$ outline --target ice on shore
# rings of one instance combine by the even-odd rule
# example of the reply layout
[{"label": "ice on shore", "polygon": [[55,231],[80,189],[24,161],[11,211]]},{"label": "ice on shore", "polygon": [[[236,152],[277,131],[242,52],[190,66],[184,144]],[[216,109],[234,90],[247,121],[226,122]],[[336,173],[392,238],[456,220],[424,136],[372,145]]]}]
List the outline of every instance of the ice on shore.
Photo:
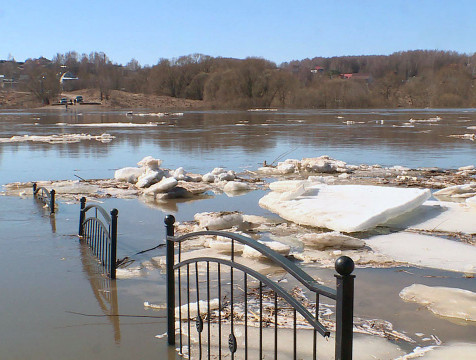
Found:
[{"label": "ice on shore", "polygon": [[[354,232],[368,230],[397,216],[410,211],[418,207],[431,196],[430,189],[414,189],[372,186],[368,185],[326,185],[318,184],[309,186],[299,187],[291,193],[272,191],[259,200],[259,205],[264,208],[279,215],[283,218],[298,224],[329,229],[344,232]],[[271,188],[280,186],[276,184],[271,186]]]},{"label": "ice on shore", "polygon": [[476,273],[476,247],[459,242],[445,239],[439,237],[405,232],[399,232],[390,234],[374,236],[366,240],[366,244],[371,247],[374,251],[390,257],[397,261],[407,263],[412,265],[465,273],[472,274]]},{"label": "ice on shore", "polygon": [[433,287],[420,284],[414,284],[403,289],[399,294],[402,299],[409,302],[414,302],[424,306],[437,315],[444,317],[460,319],[467,321],[476,321],[476,293],[464,289],[444,287]]}]

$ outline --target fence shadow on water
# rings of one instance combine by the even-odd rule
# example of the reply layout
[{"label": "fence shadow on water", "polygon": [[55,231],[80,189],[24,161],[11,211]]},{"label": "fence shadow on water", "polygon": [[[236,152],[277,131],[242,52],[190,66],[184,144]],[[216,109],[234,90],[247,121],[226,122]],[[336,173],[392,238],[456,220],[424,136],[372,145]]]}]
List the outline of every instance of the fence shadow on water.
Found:
[{"label": "fence shadow on water", "polygon": [[[303,358],[303,352],[307,358],[317,359],[321,346],[318,342],[318,335],[328,339],[331,335],[329,322],[324,321],[322,297],[335,301],[335,346],[330,352],[335,353],[335,359],[352,360],[353,331],[354,275],[351,274],[355,265],[349,257],[343,256],[336,260],[336,289],[323,286],[289,260],[266,246],[246,236],[220,231],[200,231],[178,236],[174,235],[174,216],[168,215],[165,220],[167,234],[166,241],[168,344],[174,347],[177,340],[179,353],[193,359],[230,357],[232,359]],[[292,289],[253,269],[253,265],[240,262],[236,253],[239,246],[249,246],[287,273],[299,286]],[[183,242],[202,236],[219,236],[229,240],[229,251],[225,257],[194,256],[193,251],[183,253]],[[310,298],[303,293],[311,294]]]}]

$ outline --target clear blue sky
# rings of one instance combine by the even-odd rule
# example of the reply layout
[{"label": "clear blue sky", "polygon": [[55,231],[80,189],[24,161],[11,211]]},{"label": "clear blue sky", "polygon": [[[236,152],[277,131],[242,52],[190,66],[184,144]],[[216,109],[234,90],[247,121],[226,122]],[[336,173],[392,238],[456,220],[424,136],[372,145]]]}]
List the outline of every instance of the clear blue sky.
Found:
[{"label": "clear blue sky", "polygon": [[213,56],[244,58],[250,56],[262,57],[279,63],[291,60],[325,56],[388,54],[398,51],[422,49],[452,50],[471,54],[476,52],[476,0],[401,0],[331,0],[326,1],[280,0],[271,1],[249,0],[221,1],[181,0],[170,1],[154,0],[131,1],[87,0],[64,1],[50,0],[0,0],[0,59],[6,59],[10,53],[18,61],[43,56],[51,59],[55,54],[74,50],[81,54],[103,50],[113,62],[124,64],[134,57],[143,65],[155,65],[160,58],[171,58],[194,53],[201,53]]}]

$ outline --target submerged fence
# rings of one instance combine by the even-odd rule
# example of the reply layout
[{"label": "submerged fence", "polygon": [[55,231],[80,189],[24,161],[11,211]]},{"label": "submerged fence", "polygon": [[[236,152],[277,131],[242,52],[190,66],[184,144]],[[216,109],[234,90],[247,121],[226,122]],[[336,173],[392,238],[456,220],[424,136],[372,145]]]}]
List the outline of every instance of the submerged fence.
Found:
[{"label": "submerged fence", "polygon": [[80,201],[81,204],[79,226],[79,233],[80,239],[86,243],[91,249],[93,253],[98,259],[112,280],[116,278],[116,260],[117,238],[117,222],[118,210],[114,209],[110,212],[110,216],[103,208],[97,205],[90,205],[86,206],[86,198],[82,197]]},{"label": "submerged fence", "polygon": [[[220,231],[202,231],[190,233],[180,236],[174,236],[174,218],[171,214],[165,218],[167,235],[166,243],[168,343],[175,346],[177,334],[180,354],[200,359],[206,355],[208,359],[227,355],[232,359],[255,359],[257,351],[260,360],[264,357],[278,359],[278,353],[283,353],[283,345],[288,340],[292,340],[292,348],[288,358],[298,359],[298,350],[308,344],[298,344],[298,329],[304,321],[312,331],[312,359],[317,359],[317,333],[326,338],[330,337],[330,330],[323,325],[320,314],[320,296],[335,300],[336,315],[335,322],[335,360],[352,360],[353,331],[354,275],[350,275],[355,267],[351,258],[343,256],[336,260],[336,289],[320,285],[308,274],[294,264],[288,259],[253,239],[237,234]],[[315,305],[313,309],[306,297],[300,297],[290,293],[280,283],[235,260],[235,253],[238,246],[249,246],[283,269],[314,296]],[[219,236],[229,240],[229,258],[204,256],[198,257],[182,254],[182,243],[193,238],[210,235]],[[291,315],[291,322],[285,330],[277,317],[282,317],[285,311]],[[272,329],[271,344],[264,344],[263,328]],[[217,299],[211,299],[211,291],[217,294]],[[222,347],[223,342],[228,345],[228,349]],[[195,279],[189,280],[193,271]],[[237,337],[237,331],[245,334]]]},{"label": "submerged fence", "polygon": [[37,183],[33,183],[33,193],[34,197],[41,201],[43,203],[48,206],[49,209],[51,214],[55,213],[55,190],[53,189],[50,191],[43,187],[37,187]]}]

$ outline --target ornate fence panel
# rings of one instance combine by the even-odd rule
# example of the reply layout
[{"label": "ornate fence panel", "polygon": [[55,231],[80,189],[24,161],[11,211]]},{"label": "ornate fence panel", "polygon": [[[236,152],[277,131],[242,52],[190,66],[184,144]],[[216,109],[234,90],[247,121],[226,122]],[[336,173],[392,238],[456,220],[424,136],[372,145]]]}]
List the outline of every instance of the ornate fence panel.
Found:
[{"label": "ornate fence panel", "polygon": [[51,214],[55,213],[55,190],[53,189],[50,191],[43,187],[37,187],[37,183],[33,183],[33,194],[35,198],[36,198],[46,205],[47,205],[50,210]]},{"label": "ornate fence panel", "polygon": [[117,238],[117,222],[118,210],[114,209],[110,212],[110,216],[103,208],[97,205],[90,205],[86,206],[86,197],[81,198],[81,205],[79,227],[79,233],[80,239],[86,243],[91,249],[93,253],[98,259],[112,280],[116,278],[116,260]]},{"label": "ornate fence panel", "polygon": [[[283,339],[293,342],[288,358],[298,359],[298,351],[305,343],[298,344],[298,322],[312,328],[312,359],[317,359],[317,333],[326,338],[330,337],[331,331],[323,325],[319,315],[320,307],[320,297],[325,297],[336,301],[335,342],[335,360],[352,360],[354,283],[354,263],[349,257],[343,256],[336,260],[336,289],[320,285],[308,274],[294,264],[288,259],[253,239],[237,234],[220,231],[202,231],[190,233],[180,236],[174,236],[174,217],[170,215],[165,218],[167,235],[166,243],[168,343],[174,346],[178,335],[180,353],[185,354],[192,358],[220,358],[228,356],[232,359],[278,358],[278,353],[283,352]],[[291,293],[278,282],[235,260],[235,251],[237,246],[249,246],[286,271],[293,279],[314,296],[315,304],[313,309],[309,302]],[[182,255],[182,243],[193,238],[210,235],[219,236],[229,239],[230,245],[230,259],[219,257]],[[263,334],[263,327],[274,330],[270,344],[269,330],[266,340]],[[290,319],[286,330],[278,318]],[[218,299],[211,299],[211,291],[217,293]],[[237,342],[236,330],[243,334]],[[282,331],[286,331],[283,338],[277,335]],[[222,349],[223,343],[227,343],[229,349]],[[283,317],[283,312],[287,312],[291,316]],[[192,332],[192,318],[195,324]],[[191,272],[195,273],[191,280]]]}]

